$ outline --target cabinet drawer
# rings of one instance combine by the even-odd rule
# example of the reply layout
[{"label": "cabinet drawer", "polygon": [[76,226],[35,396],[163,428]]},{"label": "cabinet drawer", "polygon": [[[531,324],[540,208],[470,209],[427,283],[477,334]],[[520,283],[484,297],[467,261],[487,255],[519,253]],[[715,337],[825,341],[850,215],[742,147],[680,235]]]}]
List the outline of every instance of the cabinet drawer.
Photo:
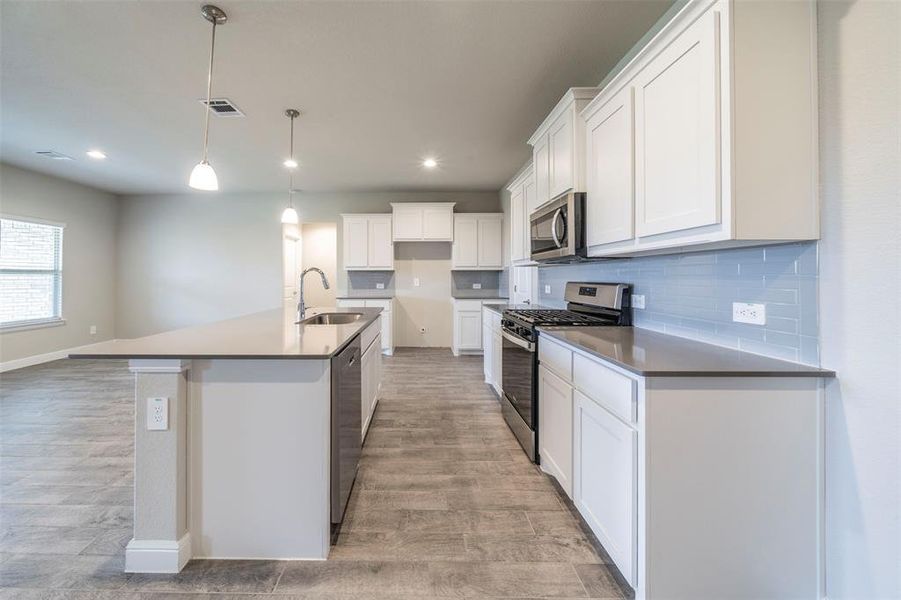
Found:
[{"label": "cabinet drawer", "polygon": [[470,311],[482,311],[482,300],[454,300],[454,310],[459,312]]},{"label": "cabinet drawer", "polygon": [[577,354],[573,358],[573,382],[575,387],[625,421],[633,424],[637,419],[635,401],[635,381],[607,367],[601,363]]},{"label": "cabinet drawer", "polygon": [[563,346],[552,341],[545,336],[541,336],[538,346],[539,362],[544,366],[568,382],[572,382],[572,367],[573,353]]}]

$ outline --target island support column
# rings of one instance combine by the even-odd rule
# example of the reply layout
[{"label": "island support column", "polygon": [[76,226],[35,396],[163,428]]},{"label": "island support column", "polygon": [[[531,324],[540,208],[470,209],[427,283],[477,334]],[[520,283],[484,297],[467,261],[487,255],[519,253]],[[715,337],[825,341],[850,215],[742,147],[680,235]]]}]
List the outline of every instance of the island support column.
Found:
[{"label": "island support column", "polygon": [[[126,548],[125,571],[143,573],[178,573],[192,556],[190,534],[188,529],[187,480],[187,427],[188,373],[191,362],[177,359],[141,359],[129,361],[129,368],[135,375],[135,479],[134,502],[134,536]],[[164,429],[150,429],[148,419],[148,398],[164,398],[169,420]]]}]

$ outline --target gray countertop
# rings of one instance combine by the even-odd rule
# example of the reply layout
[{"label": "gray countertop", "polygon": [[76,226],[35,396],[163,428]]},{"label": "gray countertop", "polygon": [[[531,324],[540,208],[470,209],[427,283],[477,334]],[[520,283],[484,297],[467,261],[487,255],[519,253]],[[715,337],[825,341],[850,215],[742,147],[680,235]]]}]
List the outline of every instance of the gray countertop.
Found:
[{"label": "gray countertop", "polygon": [[493,299],[506,300],[507,296],[500,294],[497,289],[485,290],[463,289],[454,289],[451,296],[455,299]]},{"label": "gray countertop", "polygon": [[835,372],[811,366],[771,358],[643,329],[630,327],[538,327],[540,335],[553,338],[644,377],[833,377]]},{"label": "gray countertop", "polygon": [[342,293],[336,296],[336,299],[344,300],[347,299],[392,299],[395,297],[395,293],[393,289],[387,289],[385,290],[350,290]]},{"label": "gray countertop", "polygon": [[115,358],[144,359],[176,358],[193,359],[328,359],[337,353],[364,329],[378,318],[381,308],[308,308],[307,317],[326,312],[358,312],[365,315],[354,323],[338,325],[296,325],[296,307],[293,305],[218,322],[180,329],[135,339],[107,341],[84,347],[69,355],[69,358]]}]

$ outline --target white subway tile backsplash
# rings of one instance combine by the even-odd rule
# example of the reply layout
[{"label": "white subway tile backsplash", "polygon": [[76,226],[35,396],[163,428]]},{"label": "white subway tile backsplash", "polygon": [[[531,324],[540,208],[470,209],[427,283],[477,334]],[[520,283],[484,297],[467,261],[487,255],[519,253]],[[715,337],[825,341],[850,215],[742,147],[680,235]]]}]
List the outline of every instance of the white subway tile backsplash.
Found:
[{"label": "white subway tile backsplash", "polygon": [[[539,268],[540,304],[563,308],[563,284],[568,281],[625,282],[634,285],[633,293],[645,295],[646,309],[633,311],[636,326],[784,359],[818,365],[817,243],[811,242],[740,249],[647,257],[561,266],[548,266]],[[766,304],[767,324],[763,326],[732,323],[732,302],[753,302]],[[551,286],[552,294],[544,294],[545,285]]]}]

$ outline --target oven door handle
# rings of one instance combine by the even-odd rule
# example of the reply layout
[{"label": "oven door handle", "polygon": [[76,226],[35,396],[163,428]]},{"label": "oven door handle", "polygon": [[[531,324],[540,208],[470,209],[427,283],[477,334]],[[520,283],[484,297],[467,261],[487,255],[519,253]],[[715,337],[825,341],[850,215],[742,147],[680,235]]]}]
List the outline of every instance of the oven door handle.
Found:
[{"label": "oven door handle", "polygon": [[528,342],[522,339],[511,334],[504,330],[502,330],[502,334],[503,338],[520,347],[526,350],[531,353],[535,353],[535,347],[534,343]]}]

